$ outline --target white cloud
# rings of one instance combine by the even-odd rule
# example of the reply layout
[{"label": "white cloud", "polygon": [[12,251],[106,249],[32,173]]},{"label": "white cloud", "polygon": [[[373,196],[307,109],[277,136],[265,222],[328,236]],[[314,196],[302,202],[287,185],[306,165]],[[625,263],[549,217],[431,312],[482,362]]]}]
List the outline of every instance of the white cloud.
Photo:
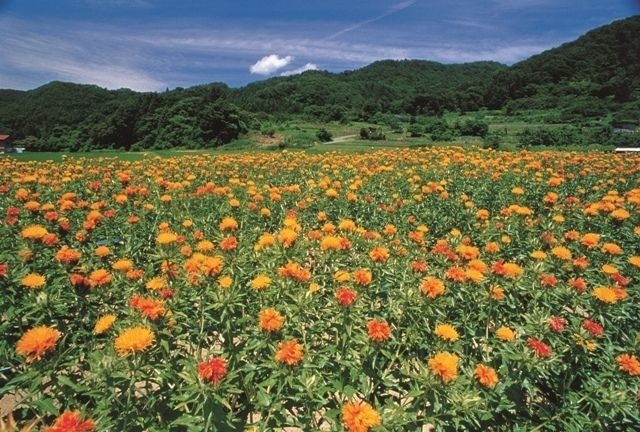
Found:
[{"label": "white cloud", "polygon": [[262,58],[250,67],[250,72],[253,74],[268,75],[286,66],[293,60],[292,56],[281,57],[276,54],[271,54]]},{"label": "white cloud", "polygon": [[312,63],[308,63],[296,69],[286,71],[281,73],[281,76],[285,76],[296,75],[302,73],[306,71],[314,70],[318,70],[318,68],[316,64]]}]

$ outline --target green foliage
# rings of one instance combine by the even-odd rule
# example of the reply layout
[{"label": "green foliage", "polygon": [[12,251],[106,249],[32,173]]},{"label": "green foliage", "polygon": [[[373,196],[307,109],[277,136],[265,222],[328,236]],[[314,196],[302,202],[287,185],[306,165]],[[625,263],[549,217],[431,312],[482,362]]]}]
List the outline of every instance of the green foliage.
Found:
[{"label": "green foliage", "polygon": [[322,142],[328,142],[332,140],[332,134],[324,128],[320,128],[316,133],[316,137]]},{"label": "green foliage", "polygon": [[451,141],[455,138],[456,134],[454,128],[449,125],[446,121],[440,118],[429,118],[424,128],[425,132],[429,134],[432,140],[437,141]]},{"label": "green foliage", "polygon": [[491,133],[484,136],[483,144],[483,148],[488,149],[493,149],[495,150],[500,148],[500,145],[502,141],[502,138],[500,134],[496,133]]},{"label": "green foliage", "polygon": [[408,128],[407,127],[407,131],[410,136],[411,137],[415,138],[423,136],[424,130],[424,129],[421,125],[414,123],[415,124],[410,124]]},{"label": "green foliage", "polygon": [[485,122],[481,120],[475,119],[469,119],[462,123],[459,128],[460,135],[468,136],[472,136],[485,137],[489,130],[489,125]]},{"label": "green foliage", "polygon": [[544,128],[534,129],[525,129],[520,136],[520,147],[545,146],[559,146],[582,145],[586,144],[584,135],[582,133],[578,128],[572,127],[561,127],[563,128],[548,129]]},{"label": "green foliage", "polygon": [[360,128],[360,138],[364,140],[381,141],[387,139],[382,129],[373,127]]}]

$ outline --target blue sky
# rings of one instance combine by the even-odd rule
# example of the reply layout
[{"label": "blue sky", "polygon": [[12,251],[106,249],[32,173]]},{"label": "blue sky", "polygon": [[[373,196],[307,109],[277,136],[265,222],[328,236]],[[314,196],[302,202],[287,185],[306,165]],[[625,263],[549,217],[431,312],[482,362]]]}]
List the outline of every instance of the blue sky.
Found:
[{"label": "blue sky", "polygon": [[0,0],[0,88],[31,89],[53,80],[95,84],[112,89],[124,87],[142,91],[156,91],[212,82],[223,82],[234,87],[275,76],[315,69],[337,72],[359,68],[379,59],[425,59],[448,63],[492,60],[510,64],[574,39],[589,30],[612,21],[640,13],[640,0],[466,0],[458,1],[436,0],[233,0],[229,1],[109,0]]}]

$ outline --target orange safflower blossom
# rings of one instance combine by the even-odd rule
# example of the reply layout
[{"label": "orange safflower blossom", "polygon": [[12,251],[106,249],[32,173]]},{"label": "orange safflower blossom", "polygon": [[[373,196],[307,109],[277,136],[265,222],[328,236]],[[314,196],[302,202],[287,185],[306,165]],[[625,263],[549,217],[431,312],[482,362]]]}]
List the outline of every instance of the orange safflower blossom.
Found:
[{"label": "orange safflower blossom", "polygon": [[436,375],[441,378],[444,383],[448,383],[454,380],[457,376],[457,370],[459,359],[459,357],[455,354],[447,352],[439,352],[429,359],[428,362],[429,369]]},{"label": "orange safflower blossom", "polygon": [[367,324],[367,328],[369,339],[374,342],[379,343],[383,342],[390,338],[391,334],[391,328],[387,322],[382,320],[372,319]]},{"label": "orange safflower blossom", "polygon": [[438,278],[430,277],[426,277],[421,281],[420,288],[423,293],[428,297],[433,299],[443,294],[445,290],[444,282]]},{"label": "orange safflower blossom", "polygon": [[46,277],[37,273],[30,273],[21,279],[21,284],[26,287],[30,289],[35,289],[43,287],[46,283]]},{"label": "orange safflower blossom", "polygon": [[112,278],[111,274],[105,269],[97,269],[90,273],[88,278],[90,287],[97,287],[105,285],[111,282]]},{"label": "orange safflower blossom", "polygon": [[275,244],[276,242],[276,237],[269,233],[263,233],[259,238],[257,242],[254,246],[254,250],[256,251],[260,251],[265,249]]},{"label": "orange safflower blossom", "polygon": [[600,302],[612,304],[624,299],[628,296],[625,290],[621,288],[613,288],[604,286],[600,286],[593,289],[593,296],[597,298]]},{"label": "orange safflower blossom", "polygon": [[439,324],[435,326],[434,334],[442,340],[453,342],[457,341],[459,338],[459,334],[453,326],[449,324]]},{"label": "orange safflower blossom", "polygon": [[219,224],[219,229],[222,231],[232,231],[237,230],[239,226],[237,221],[234,218],[230,217],[226,217],[222,219],[222,220]]},{"label": "orange safflower blossom", "polygon": [[292,246],[295,242],[298,234],[295,230],[289,228],[285,228],[278,232],[277,236],[278,240],[282,245],[283,247],[288,248]]},{"label": "orange safflower blossom", "polygon": [[57,261],[63,264],[73,264],[79,261],[82,256],[81,252],[75,249],[69,248],[68,246],[64,246],[56,253],[55,257]]},{"label": "orange safflower blossom", "polygon": [[379,426],[383,421],[377,411],[369,404],[365,402],[347,402],[342,409],[342,422],[345,428],[349,432],[368,432],[373,427]]},{"label": "orange safflower blossom", "polygon": [[282,342],[278,345],[278,349],[275,355],[275,360],[279,362],[290,366],[294,366],[298,364],[302,359],[303,353],[303,345],[298,343],[296,339],[290,339],[290,340]]},{"label": "orange safflower blossom", "polygon": [[156,242],[161,245],[168,245],[174,243],[178,240],[178,237],[175,233],[171,232],[162,232],[156,237]]},{"label": "orange safflower blossom", "polygon": [[516,335],[515,331],[510,328],[505,326],[502,326],[497,329],[495,333],[497,338],[504,342],[509,342],[515,339]]},{"label": "orange safflower blossom", "polygon": [[153,343],[155,339],[154,333],[149,328],[137,326],[123,330],[114,341],[114,348],[119,356],[126,356],[132,354],[140,353],[146,351]]},{"label": "orange safflower blossom", "polygon": [[260,311],[258,315],[259,321],[259,327],[263,330],[268,332],[272,332],[279,331],[283,327],[285,318],[274,308],[268,308]]},{"label": "orange safflower blossom", "polygon": [[231,251],[236,249],[239,243],[238,244],[238,239],[234,236],[227,236],[220,241],[219,245],[221,250],[226,251]]},{"label": "orange safflower blossom", "polygon": [[618,356],[617,355],[616,360],[620,369],[626,372],[632,376],[640,376],[640,362],[635,355],[626,354],[622,354]]},{"label": "orange safflower blossom", "polygon": [[40,360],[47,352],[51,351],[55,348],[57,341],[61,338],[61,333],[57,330],[51,327],[45,326],[39,326],[30,329],[23,334],[16,344],[16,352],[20,355],[26,358],[27,363],[36,360]]},{"label": "orange safflower blossom", "polygon": [[265,275],[262,274],[257,276],[250,282],[250,284],[253,289],[260,290],[265,289],[270,286],[271,282],[271,278]]},{"label": "orange safflower blossom", "polygon": [[370,271],[369,270],[360,268],[360,269],[355,270],[352,275],[353,282],[358,285],[364,286],[369,285],[372,281],[372,275]]},{"label": "orange safflower blossom", "polygon": [[108,314],[100,317],[96,322],[94,326],[94,334],[98,335],[102,334],[108,331],[112,326],[116,320],[116,316],[112,314]]},{"label": "orange safflower blossom", "polygon": [[565,247],[561,246],[557,246],[557,247],[552,248],[551,252],[553,256],[561,260],[567,261],[572,259],[572,254],[570,250]]},{"label": "orange safflower blossom", "polygon": [[119,259],[112,264],[112,269],[116,270],[117,271],[125,273],[133,268],[134,265],[132,260],[126,259]]},{"label": "orange safflower blossom", "polygon": [[474,375],[477,380],[485,387],[489,388],[493,388],[497,384],[499,380],[497,373],[492,367],[486,366],[482,364],[477,364],[474,370]]},{"label": "orange safflower blossom", "polygon": [[308,281],[311,277],[311,272],[307,269],[296,263],[291,261],[278,269],[278,274],[283,277],[293,279],[302,282]]},{"label": "orange safflower blossom", "polygon": [[48,235],[48,230],[44,227],[40,225],[30,225],[22,230],[21,233],[22,238],[30,240],[39,240],[43,238],[47,233]]},{"label": "orange safflower blossom", "polygon": [[371,261],[384,263],[385,262],[389,259],[390,253],[389,255],[389,250],[385,247],[381,246],[377,246],[369,252],[369,257],[373,260]]},{"label": "orange safflower blossom", "polygon": [[143,315],[149,319],[154,320],[161,316],[164,316],[167,312],[163,301],[154,299],[149,297],[145,297],[137,295],[134,295],[130,300],[129,304],[136,310]]}]

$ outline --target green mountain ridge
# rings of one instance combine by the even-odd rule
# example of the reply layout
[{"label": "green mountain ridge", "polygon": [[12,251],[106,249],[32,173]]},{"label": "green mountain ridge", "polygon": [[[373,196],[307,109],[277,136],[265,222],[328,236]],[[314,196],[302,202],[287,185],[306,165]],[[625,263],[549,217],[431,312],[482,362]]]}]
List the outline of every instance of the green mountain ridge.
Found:
[{"label": "green mountain ridge", "polygon": [[368,120],[378,113],[437,116],[447,111],[475,111],[482,108],[501,109],[508,115],[532,109],[553,110],[559,122],[569,123],[614,114],[615,118],[637,123],[640,119],[640,37],[640,16],[634,16],[592,30],[576,40],[533,56],[511,66],[489,61],[460,64],[444,64],[423,60],[382,60],[356,70],[333,73],[322,71],[308,71],[298,75],[271,78],[236,89],[219,82],[158,93],[141,93],[126,89],[107,90],[94,85],[66,83],[55,81],[29,91],[0,89],[0,129],[25,142],[31,150],[72,150],[111,148],[132,149],[186,147],[198,148],[213,147],[236,139],[253,124],[272,117],[302,116],[319,121]]}]

